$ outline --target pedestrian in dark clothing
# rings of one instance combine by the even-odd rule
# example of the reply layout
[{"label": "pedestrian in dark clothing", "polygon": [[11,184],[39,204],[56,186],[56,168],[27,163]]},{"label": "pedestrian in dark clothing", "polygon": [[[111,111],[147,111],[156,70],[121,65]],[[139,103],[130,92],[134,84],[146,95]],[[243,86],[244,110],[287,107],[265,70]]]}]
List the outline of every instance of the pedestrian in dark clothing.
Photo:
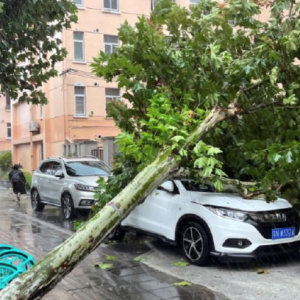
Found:
[{"label": "pedestrian in dark clothing", "polygon": [[14,194],[16,195],[16,200],[19,204],[20,202],[20,195],[22,194],[26,194],[25,183],[26,185],[26,180],[24,175],[22,171],[20,170],[19,169],[19,165],[15,164],[13,167],[13,169],[9,174],[9,178],[12,184]]}]

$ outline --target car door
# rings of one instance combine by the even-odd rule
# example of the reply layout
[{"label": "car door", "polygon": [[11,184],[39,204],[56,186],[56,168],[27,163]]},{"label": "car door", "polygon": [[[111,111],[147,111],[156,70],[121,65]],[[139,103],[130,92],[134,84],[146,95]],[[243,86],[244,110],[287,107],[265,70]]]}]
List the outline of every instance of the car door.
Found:
[{"label": "car door", "polygon": [[179,200],[180,202],[180,195],[177,191],[176,186],[174,182],[171,183],[174,185],[174,191],[172,192],[167,191],[162,188],[158,188],[151,193],[142,204],[138,205],[122,223],[122,226],[128,226],[132,227],[159,235],[170,239],[174,239],[174,230]]},{"label": "car door", "polygon": [[37,177],[37,186],[40,197],[42,201],[51,202],[50,191],[51,193],[51,180],[50,180],[52,176],[52,163],[51,161],[47,161],[42,164],[40,168],[40,171]]},{"label": "car door", "polygon": [[61,203],[61,191],[64,184],[64,178],[55,177],[55,173],[58,171],[63,171],[63,168],[61,162],[55,161],[53,161],[52,164],[52,170],[50,180],[50,185],[51,187],[49,193],[50,191],[50,194],[51,202],[56,205],[60,205]]}]

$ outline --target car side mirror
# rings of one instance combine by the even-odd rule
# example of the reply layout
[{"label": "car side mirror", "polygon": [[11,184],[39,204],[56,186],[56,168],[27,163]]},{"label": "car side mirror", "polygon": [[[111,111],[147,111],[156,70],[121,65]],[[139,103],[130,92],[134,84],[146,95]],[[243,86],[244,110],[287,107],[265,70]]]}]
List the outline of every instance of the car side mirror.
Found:
[{"label": "car side mirror", "polygon": [[159,188],[161,190],[163,190],[170,193],[174,193],[174,183],[171,181],[167,181],[163,183]]},{"label": "car side mirror", "polygon": [[61,170],[57,170],[59,171],[56,171],[54,176],[58,178],[64,178],[64,174]]}]

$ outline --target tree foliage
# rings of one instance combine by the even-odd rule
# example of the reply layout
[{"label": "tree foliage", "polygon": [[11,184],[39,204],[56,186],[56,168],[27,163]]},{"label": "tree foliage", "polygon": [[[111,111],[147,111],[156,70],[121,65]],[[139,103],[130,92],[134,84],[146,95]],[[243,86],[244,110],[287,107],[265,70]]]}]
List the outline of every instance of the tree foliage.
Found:
[{"label": "tree foliage", "polygon": [[[46,103],[46,99],[40,88],[44,82],[48,82],[49,78],[57,75],[55,64],[63,60],[66,55],[66,51],[61,45],[61,39],[58,34],[65,28],[69,28],[72,22],[76,22],[77,18],[76,14],[77,8],[71,1],[65,0],[2,0],[0,4],[0,93],[5,92],[15,99],[20,96],[19,101],[26,101],[34,103]],[[18,92],[22,92],[21,97]]]},{"label": "tree foliage", "polygon": [[[154,159],[160,149],[171,145],[175,155],[183,157],[182,166],[199,169],[204,177],[212,176],[217,188],[221,188],[219,177],[226,175],[236,179],[261,182],[259,190],[264,191],[269,199],[273,199],[280,193],[298,185],[300,177],[299,170],[300,165],[299,124],[300,69],[297,61],[300,54],[300,25],[299,18],[300,4],[292,0],[263,1],[241,0],[230,0],[220,3],[214,1],[204,0],[188,9],[179,6],[168,0],[161,0],[156,6],[150,18],[142,16],[134,26],[124,23],[119,30],[119,36],[122,44],[115,53],[110,56],[101,52],[92,65],[95,73],[108,81],[117,80],[120,88],[126,89],[123,97],[126,101],[114,101],[109,108],[110,114],[123,131],[117,139],[121,153],[116,162],[115,176],[110,179],[108,185],[101,182],[98,195],[101,206],[119,192],[146,165]],[[225,120],[213,130],[197,145],[179,153],[175,152],[184,144],[186,138],[212,109],[217,106],[224,108],[234,106],[240,109],[240,118]],[[266,5],[270,11],[270,18],[265,22],[258,17]],[[108,194],[101,193],[105,185]],[[290,199],[295,197],[289,194]]]}]

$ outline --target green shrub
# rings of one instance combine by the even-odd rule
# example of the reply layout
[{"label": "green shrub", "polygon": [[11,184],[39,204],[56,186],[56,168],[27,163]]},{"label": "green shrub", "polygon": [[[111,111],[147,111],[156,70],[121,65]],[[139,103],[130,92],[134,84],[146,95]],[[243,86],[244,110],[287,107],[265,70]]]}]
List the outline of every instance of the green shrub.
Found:
[{"label": "green shrub", "polygon": [[25,185],[27,190],[29,190],[31,186],[32,176],[32,174],[27,171],[23,170],[22,171],[25,177],[26,181],[26,185]]},{"label": "green shrub", "polygon": [[12,160],[11,151],[7,151],[0,154],[0,168],[2,171],[6,171],[10,170],[10,169],[12,165]]}]

